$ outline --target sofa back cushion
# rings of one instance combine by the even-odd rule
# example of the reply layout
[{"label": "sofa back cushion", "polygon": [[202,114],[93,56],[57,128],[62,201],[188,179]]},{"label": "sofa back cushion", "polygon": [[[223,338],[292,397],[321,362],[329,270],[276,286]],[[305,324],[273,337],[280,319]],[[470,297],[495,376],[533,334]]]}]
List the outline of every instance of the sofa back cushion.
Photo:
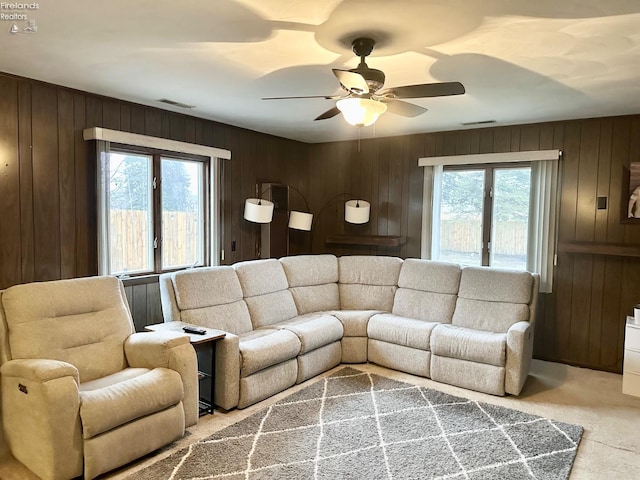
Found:
[{"label": "sofa back cushion", "polygon": [[340,301],[338,285],[338,260],[336,256],[329,254],[323,255],[305,255],[284,257],[279,260],[283,268],[299,315],[314,312],[340,309]]},{"label": "sofa back cushion", "polygon": [[390,312],[392,308],[400,271],[403,261],[399,257],[376,256],[341,256],[339,260],[339,288],[341,308],[349,310],[378,310]]},{"label": "sofa back cushion", "polygon": [[535,283],[532,273],[497,269],[486,267],[464,267],[462,271],[457,302],[452,322],[454,325],[499,333],[505,333],[510,326],[519,321],[531,321],[530,306],[536,296],[533,291]]},{"label": "sofa back cushion", "polygon": [[247,306],[243,299],[243,293],[235,269],[230,266],[217,266],[184,270],[171,274],[171,281],[177,307],[180,312],[180,320],[189,323],[222,330],[238,335],[253,330]]},{"label": "sofa back cushion", "polygon": [[250,315],[253,328],[271,325],[297,316],[297,310],[291,293],[288,288],[288,282],[282,264],[276,259],[266,259],[241,262],[234,265]]},{"label": "sofa back cushion", "polygon": [[118,372],[127,366],[123,343],[135,331],[121,281],[114,277],[88,277],[75,279],[32,283],[10,287],[2,293],[2,303],[8,336],[8,343],[13,359],[32,359],[43,358],[63,361],[73,364],[78,369],[81,383]]},{"label": "sofa back cushion", "polygon": [[461,268],[456,264],[417,259],[406,259],[402,265],[398,281],[398,289],[395,294],[392,313],[400,316],[434,322],[451,323],[455,308],[461,273]]}]

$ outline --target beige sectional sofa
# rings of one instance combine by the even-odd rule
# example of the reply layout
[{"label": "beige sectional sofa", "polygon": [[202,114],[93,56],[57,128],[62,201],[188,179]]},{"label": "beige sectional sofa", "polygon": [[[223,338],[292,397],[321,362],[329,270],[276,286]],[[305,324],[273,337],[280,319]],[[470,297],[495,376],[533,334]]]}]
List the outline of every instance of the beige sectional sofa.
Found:
[{"label": "beige sectional sofa", "polygon": [[532,354],[533,324],[538,293],[538,276],[530,273],[479,267],[461,267],[455,264],[384,256],[301,255],[281,258],[241,262],[234,265],[191,269],[162,275],[159,280],[165,321],[177,320],[226,331],[228,335],[217,344],[215,404],[225,409],[246,407],[342,363],[373,363],[455,385],[496,395],[519,394],[527,377]]}]

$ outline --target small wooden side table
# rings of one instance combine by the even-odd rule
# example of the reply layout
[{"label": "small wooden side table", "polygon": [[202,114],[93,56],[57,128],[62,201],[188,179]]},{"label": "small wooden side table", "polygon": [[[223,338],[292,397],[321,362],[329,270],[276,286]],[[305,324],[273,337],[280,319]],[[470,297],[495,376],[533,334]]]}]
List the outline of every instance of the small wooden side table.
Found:
[{"label": "small wooden side table", "polygon": [[[200,416],[207,414],[213,414],[214,410],[215,369],[216,345],[217,341],[225,337],[226,333],[220,330],[208,328],[179,321],[168,322],[144,326],[147,331],[170,331],[183,333],[189,336],[191,344],[197,349],[198,346],[209,345],[211,349],[211,359],[210,372],[205,372],[198,361],[198,373],[199,381],[207,377],[210,381],[210,401],[200,396],[199,401],[199,412]],[[184,332],[182,328],[186,326],[191,326],[205,329],[206,333],[202,335]]]}]

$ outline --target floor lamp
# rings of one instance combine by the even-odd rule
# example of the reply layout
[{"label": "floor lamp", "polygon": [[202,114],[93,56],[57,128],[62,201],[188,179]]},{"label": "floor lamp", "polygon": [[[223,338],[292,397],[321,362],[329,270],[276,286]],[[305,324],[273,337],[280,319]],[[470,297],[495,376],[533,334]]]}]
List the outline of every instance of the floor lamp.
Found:
[{"label": "floor lamp", "polygon": [[[353,196],[352,194],[346,193],[341,193],[328,200],[321,208],[316,216],[311,213],[295,211],[290,211],[289,222],[289,228],[299,230],[310,231],[310,250],[313,250],[313,235],[314,227],[322,214],[334,200],[344,196]],[[353,200],[348,200],[345,204],[345,211],[344,218],[346,222],[354,224],[361,224],[369,222],[370,212],[370,203],[364,200],[358,199]]]},{"label": "floor lamp", "polygon": [[[341,193],[331,198],[322,206],[317,215],[311,213],[307,199],[301,191],[290,185],[281,184],[298,193],[304,202],[306,211],[293,210],[289,210],[288,228],[293,230],[306,231],[310,231],[310,250],[313,250],[313,229],[317,221],[323,213],[333,201],[341,197],[349,196],[354,197],[349,193]],[[272,187],[268,187],[255,198],[249,198],[245,200],[244,217],[247,221],[260,224],[270,223],[273,219],[274,203],[261,197]],[[370,203],[361,199],[353,199],[345,202],[345,221],[354,224],[359,224],[368,223],[370,216]],[[256,245],[256,257],[261,258],[261,249],[257,240]],[[256,194],[260,189],[256,184]]]}]

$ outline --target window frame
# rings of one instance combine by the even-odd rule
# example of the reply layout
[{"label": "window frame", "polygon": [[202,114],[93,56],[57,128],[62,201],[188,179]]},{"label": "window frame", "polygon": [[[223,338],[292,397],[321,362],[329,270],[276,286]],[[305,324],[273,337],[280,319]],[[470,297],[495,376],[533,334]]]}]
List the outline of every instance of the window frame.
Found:
[{"label": "window frame", "polygon": [[[522,161],[518,162],[508,162],[476,164],[456,164],[443,166],[443,173],[449,171],[461,171],[484,170],[484,176],[483,202],[482,211],[482,228],[481,251],[481,266],[490,266],[491,252],[492,230],[494,219],[493,211],[494,203],[494,189],[495,171],[502,169],[532,167],[532,161]],[[527,261],[529,253],[527,250]]]},{"label": "window frame", "polygon": [[[103,162],[108,161],[108,155],[114,153],[144,155],[152,158],[152,180],[156,180],[152,186],[151,213],[153,221],[153,233],[154,243],[151,247],[153,254],[153,269],[149,271],[130,273],[125,272],[117,273],[111,273],[110,256],[110,235],[108,226],[102,225],[101,241],[102,245],[98,250],[99,274],[110,275],[115,275],[121,278],[137,278],[182,270],[189,267],[162,268],[162,174],[161,167],[162,159],[197,162],[203,164],[202,186],[203,196],[202,200],[203,223],[202,227],[203,235],[203,262],[192,266],[210,266],[215,258],[214,253],[216,246],[214,241],[216,231],[221,230],[221,227],[216,228],[216,222],[221,223],[220,215],[215,214],[218,195],[215,186],[216,180],[220,176],[216,170],[216,157],[212,157],[149,147],[112,142],[108,142],[107,148],[102,149],[105,156]],[[103,165],[99,181],[99,187],[102,191],[98,203],[98,216],[103,219],[102,224],[108,216],[108,187],[106,187],[105,169]]]},{"label": "window frame", "polygon": [[[211,197],[214,193],[211,187],[211,166],[208,158],[195,156],[186,154],[176,154],[174,151],[169,154],[163,154],[159,156],[157,178],[161,179],[157,189],[158,193],[159,205],[156,211],[161,220],[163,211],[162,206],[162,175],[161,164],[163,159],[175,161],[187,161],[203,163],[202,181],[202,185],[203,198],[201,199],[202,217],[203,251],[202,264],[198,264],[168,268],[162,268],[162,248],[156,256],[156,269],[161,272],[178,271],[189,267],[210,266],[212,257],[211,228]],[[162,221],[155,231],[159,233],[159,238],[162,238]],[[164,242],[160,240],[159,245],[163,246]],[[154,157],[154,167],[155,165],[155,155]]]}]

